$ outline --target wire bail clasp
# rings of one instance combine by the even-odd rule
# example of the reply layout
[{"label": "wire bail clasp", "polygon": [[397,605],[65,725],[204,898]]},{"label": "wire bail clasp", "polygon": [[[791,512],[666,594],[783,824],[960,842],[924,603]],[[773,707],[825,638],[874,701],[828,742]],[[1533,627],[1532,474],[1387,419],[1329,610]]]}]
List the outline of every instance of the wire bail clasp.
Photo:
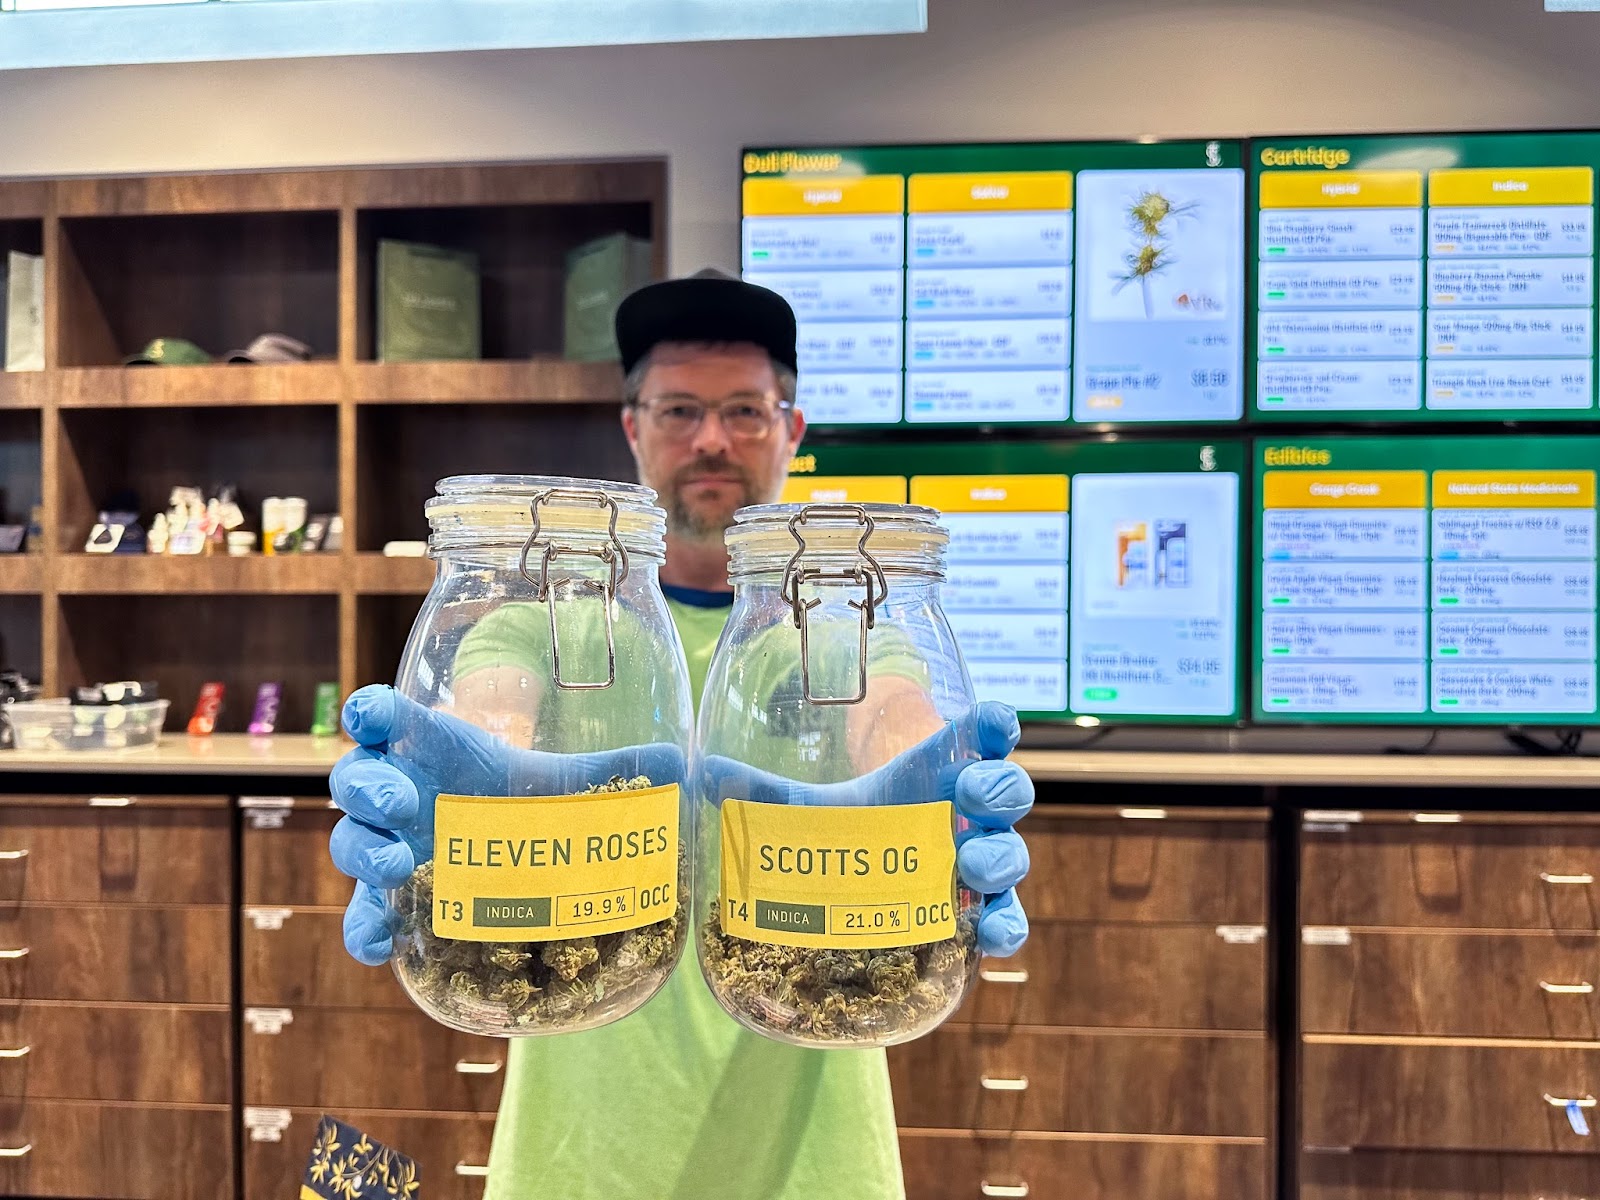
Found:
[{"label": "wire bail clasp", "polygon": [[[868,674],[867,655],[868,631],[875,628],[877,607],[887,598],[888,586],[883,569],[866,547],[876,523],[863,506],[856,504],[826,505],[807,504],[787,522],[797,548],[785,568],[780,595],[791,607],[794,624],[799,631],[803,699],[815,705],[850,705],[862,702],[866,698]],[[803,585],[816,582],[852,583],[864,589],[864,598],[846,602],[858,612],[858,680],[855,695],[823,696],[814,693],[811,670],[809,613],[822,603],[821,599],[802,600],[800,590]],[[854,553],[857,560],[852,565],[829,570],[815,567],[803,568],[801,562],[808,549],[803,530],[808,521],[816,519],[853,520],[861,529]]]},{"label": "wire bail clasp", "polygon": [[[617,533],[619,513],[615,499],[605,493],[582,489],[547,489],[534,494],[530,508],[532,528],[519,557],[519,572],[534,587],[534,599],[546,603],[549,619],[554,683],[560,690],[600,690],[612,686],[616,677],[616,658],[612,600],[630,571],[628,554]],[[562,678],[561,657],[555,607],[555,590],[565,585],[580,594],[586,592],[598,595],[602,601],[607,655],[607,674],[605,680],[571,681]],[[608,512],[607,543],[597,548],[540,539],[542,528],[540,506],[554,502],[597,505]],[[597,581],[574,575],[550,579],[551,564],[562,554],[593,557],[609,568],[609,578]],[[536,546],[543,546],[537,577],[529,571],[529,559]]]}]

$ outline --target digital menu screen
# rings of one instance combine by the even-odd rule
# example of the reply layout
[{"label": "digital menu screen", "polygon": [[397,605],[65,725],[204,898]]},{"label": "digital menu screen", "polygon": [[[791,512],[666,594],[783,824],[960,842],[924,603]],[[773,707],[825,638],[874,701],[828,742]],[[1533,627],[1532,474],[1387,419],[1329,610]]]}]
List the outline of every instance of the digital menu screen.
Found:
[{"label": "digital menu screen", "polygon": [[1595,175],[1600,166],[1600,133],[1272,139],[1254,142],[1251,220],[1257,302],[1252,415],[1269,420],[1375,419],[1407,422],[1592,417],[1596,406]]},{"label": "digital menu screen", "polygon": [[1245,187],[1241,142],[1191,142],[881,147],[851,150],[751,149],[743,157],[742,266],[744,277],[784,294],[799,317],[800,405],[816,425],[1126,424],[1231,422],[1243,418],[1245,349]]},{"label": "digital menu screen", "polygon": [[980,698],[1006,701],[1030,720],[1069,720],[1084,716],[1132,722],[1235,723],[1242,709],[1239,667],[1241,484],[1246,452],[1239,443],[1066,443],[809,447],[795,460],[784,499],[791,502],[918,503],[938,509],[951,535],[942,600]]},{"label": "digital menu screen", "polygon": [[1389,724],[1590,724],[1596,721],[1596,469],[1600,462],[1600,437],[1419,437],[1403,439],[1327,438],[1257,442],[1255,497],[1257,640],[1261,661],[1253,709],[1260,720]]}]

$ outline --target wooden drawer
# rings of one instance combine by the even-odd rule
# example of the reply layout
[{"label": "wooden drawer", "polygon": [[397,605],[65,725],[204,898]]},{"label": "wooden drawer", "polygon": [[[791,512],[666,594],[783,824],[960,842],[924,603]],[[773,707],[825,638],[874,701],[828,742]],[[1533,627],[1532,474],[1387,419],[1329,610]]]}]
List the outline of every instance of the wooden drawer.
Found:
[{"label": "wooden drawer", "polygon": [[243,834],[241,894],[245,906],[345,907],[352,895],[353,881],[334,868],[329,851],[329,835],[342,814],[328,808],[326,799],[318,803],[300,801],[294,809],[270,810],[246,810]]},{"label": "wooden drawer", "polygon": [[[477,1172],[487,1165],[494,1124],[493,1118],[476,1115],[444,1116],[405,1116],[373,1111],[340,1111],[336,1115],[379,1142],[417,1160],[423,1195],[429,1200],[481,1200],[486,1180]],[[243,1143],[244,1200],[286,1200],[298,1195],[321,1109],[290,1110],[290,1123],[281,1130],[278,1141],[247,1139]]]},{"label": "wooden drawer", "polygon": [[228,904],[231,898],[230,812],[223,807],[147,807],[140,801],[123,808],[0,806],[0,903],[131,902],[158,904]]},{"label": "wooden drawer", "polygon": [[1266,943],[1264,936],[1254,942],[1226,939],[1213,927],[1041,922],[1033,924],[1028,942],[1014,958],[984,960],[975,989],[955,1020],[982,1024],[1194,1029],[1265,1030]]},{"label": "wooden drawer", "polygon": [[1576,932],[1444,933],[1360,929],[1351,931],[1348,944],[1308,944],[1301,948],[1302,1029],[1314,1033],[1331,1033],[1581,1040],[1600,1038],[1600,934]]},{"label": "wooden drawer", "polygon": [[1592,1200],[1600,1191],[1600,1160],[1575,1156],[1366,1151],[1351,1153],[1310,1153],[1302,1156],[1300,1200]]},{"label": "wooden drawer", "polygon": [[222,1104],[230,1102],[231,1019],[228,1009],[152,1005],[124,1005],[28,1001],[0,1006],[0,1098],[55,1099]]},{"label": "wooden drawer", "polygon": [[[1545,1098],[1600,1098],[1600,1044],[1579,1042],[1423,1043],[1400,1041],[1351,1041],[1308,1035],[1302,1050],[1303,1143],[1310,1147],[1360,1147],[1412,1149],[1594,1153],[1596,1139],[1575,1134],[1562,1106]],[[1589,1108],[1584,1111],[1590,1126],[1600,1124],[1600,1109]]]},{"label": "wooden drawer", "polygon": [[1473,819],[1457,824],[1395,823],[1389,813],[1388,822],[1352,824],[1345,833],[1307,832],[1303,843],[1300,903],[1303,923],[1316,926],[1367,926],[1492,929],[1600,929],[1600,826],[1549,824],[1489,824]]},{"label": "wooden drawer", "polygon": [[1090,815],[1075,817],[1053,808],[1028,818],[1021,829],[1029,845],[1032,867],[1020,891],[1032,920],[1159,922],[1200,924],[1205,926],[1260,924],[1266,920],[1267,842],[1265,824],[1252,820],[1205,820],[1184,818],[1144,819]]},{"label": "wooden drawer", "polygon": [[981,1200],[994,1196],[1027,1196],[1037,1200],[1227,1200],[1267,1200],[1269,1168],[1267,1149],[1260,1143],[1184,1141],[1095,1141],[1036,1134],[986,1134],[969,1131],[901,1131],[900,1144],[907,1200]]},{"label": "wooden drawer", "polygon": [[388,967],[366,967],[350,957],[343,945],[342,912],[253,907],[245,909],[241,931],[243,1001],[246,1005],[298,1008],[303,1006],[398,1010],[412,1014],[418,1011]]},{"label": "wooden drawer", "polygon": [[[61,907],[0,905],[0,956],[0,997],[5,998],[228,1004],[231,1000],[231,959],[228,909],[222,906],[177,908],[118,905]],[[26,956],[9,957],[24,948]]]},{"label": "wooden drawer", "polygon": [[0,1099],[0,1149],[30,1148],[24,1156],[0,1158],[0,1196],[95,1197],[101,1200],[222,1200],[233,1193],[233,1147],[231,1109],[133,1105],[116,1106],[30,1099],[24,1104]]},{"label": "wooden drawer", "polygon": [[888,1052],[899,1124],[922,1128],[1245,1137],[1264,1137],[1269,1094],[1266,1076],[1267,1045],[1264,1036],[1069,1032],[1032,1029],[998,1030],[948,1027]]},{"label": "wooden drawer", "polygon": [[285,1010],[292,1016],[277,1033],[257,1032],[247,1009],[243,1043],[245,1104],[260,1106],[310,1108],[333,1112],[360,1109],[495,1112],[498,1105],[509,1041],[454,1032],[420,1013],[302,1009]]}]

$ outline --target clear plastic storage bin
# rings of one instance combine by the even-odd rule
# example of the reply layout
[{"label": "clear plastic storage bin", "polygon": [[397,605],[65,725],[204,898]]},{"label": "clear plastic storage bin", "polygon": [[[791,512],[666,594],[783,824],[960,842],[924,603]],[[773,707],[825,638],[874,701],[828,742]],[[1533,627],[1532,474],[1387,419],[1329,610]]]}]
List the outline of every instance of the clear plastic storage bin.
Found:
[{"label": "clear plastic storage bin", "polygon": [[74,705],[63,699],[18,702],[0,707],[0,718],[10,723],[16,750],[39,752],[55,751],[120,750],[154,747],[159,743],[170,702],[164,699],[117,705]]}]

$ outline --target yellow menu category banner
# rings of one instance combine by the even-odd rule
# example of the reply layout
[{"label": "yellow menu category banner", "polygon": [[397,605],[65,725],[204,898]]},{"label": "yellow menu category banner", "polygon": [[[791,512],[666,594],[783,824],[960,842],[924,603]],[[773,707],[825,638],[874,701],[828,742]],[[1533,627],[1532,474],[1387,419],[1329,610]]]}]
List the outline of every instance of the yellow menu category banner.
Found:
[{"label": "yellow menu category banner", "polygon": [[1069,511],[1069,489],[1066,475],[914,476],[910,482],[910,502],[950,513],[1052,513]]},{"label": "yellow menu category banner", "polygon": [[906,504],[907,488],[906,479],[898,476],[817,476],[791,477],[786,481],[780,500],[784,503],[811,503],[822,504],[855,503],[859,504],[872,503]]},{"label": "yellow menu category banner", "polygon": [[1264,172],[1260,177],[1260,208],[1267,209],[1368,208],[1421,208],[1423,198],[1423,177],[1419,170],[1359,170],[1334,172],[1322,171]]},{"label": "yellow menu category banner", "polygon": [[1594,202],[1594,170],[1587,167],[1553,167],[1549,168],[1469,168],[1432,170],[1429,175],[1429,204],[1436,207],[1537,206],[1590,205]]},{"label": "yellow menu category banner", "polygon": [[624,932],[673,916],[678,907],[679,827],[679,786],[672,784],[647,789],[556,797],[481,797],[440,794],[435,804],[434,936],[474,942],[540,942]]},{"label": "yellow menu category banner", "polygon": [[1071,210],[1073,203],[1073,177],[1070,171],[1050,172],[913,174],[909,181],[909,211],[916,213],[943,213],[997,211],[1048,211]]},{"label": "yellow menu category banner", "polygon": [[744,216],[862,215],[903,214],[905,179],[899,175],[873,176],[792,178],[746,178],[743,183]]},{"label": "yellow menu category banner", "polygon": [[730,935],[766,944],[835,949],[877,949],[917,945],[952,938],[956,931],[956,857],[950,801],[872,807],[847,807],[764,804],[730,798],[721,809],[721,887],[719,901],[723,930]]},{"label": "yellow menu category banner", "polygon": [[1427,477],[1424,471],[1269,471],[1263,477],[1263,499],[1265,509],[1305,509],[1328,508],[1359,509],[1398,509],[1426,507]]},{"label": "yellow menu category banner", "polygon": [[1453,470],[1434,472],[1432,487],[1434,508],[1482,508],[1593,509],[1596,502],[1596,473],[1584,470]]}]

